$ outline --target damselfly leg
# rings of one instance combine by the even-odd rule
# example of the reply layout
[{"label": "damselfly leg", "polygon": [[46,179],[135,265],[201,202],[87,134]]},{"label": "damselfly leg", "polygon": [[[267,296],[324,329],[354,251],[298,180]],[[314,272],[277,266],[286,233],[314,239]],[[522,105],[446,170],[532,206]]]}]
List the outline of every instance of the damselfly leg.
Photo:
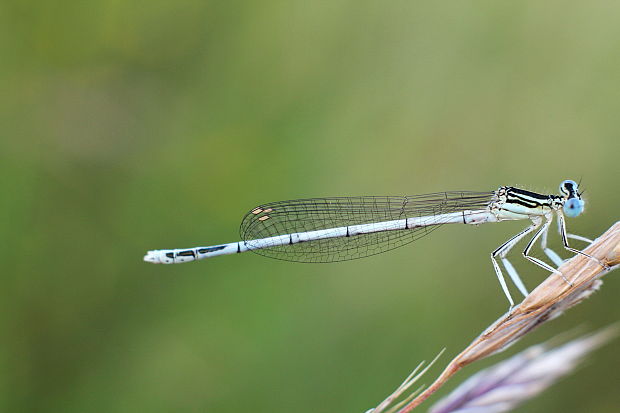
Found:
[{"label": "damselfly leg", "polygon": [[[522,254],[526,259],[551,272],[552,273],[556,273],[561,276],[564,281],[570,285],[572,285],[570,281],[559,271],[538,258],[529,255],[530,250],[534,244],[543,233],[547,232],[551,223],[551,219],[546,216],[546,221],[527,244]],[[539,225],[543,218],[537,217],[539,221]]]},{"label": "damselfly leg", "polygon": [[514,306],[514,302],[509,291],[501,270],[497,262],[496,257],[500,258],[513,282],[524,296],[528,295],[527,290],[515,269],[507,259],[506,256],[511,249],[525,236],[535,230],[540,224],[540,222],[534,222],[534,223],[522,231],[505,242],[492,252],[491,257],[493,265],[495,271],[503,291],[509,302],[511,307]]},{"label": "damselfly leg", "polygon": [[[557,267],[561,266],[565,261],[554,251],[547,246],[549,230],[548,229],[541,235],[541,248],[546,255],[552,260]],[[553,220],[553,215],[549,215],[549,221]],[[559,226],[559,220],[558,223],[558,232],[560,231]]]},{"label": "damselfly leg", "polygon": [[592,241],[586,238],[579,236],[567,233],[566,230],[565,219],[562,213],[558,210],[557,212],[560,229],[561,238],[565,249],[575,254],[579,254],[584,256],[596,262],[604,268],[607,269],[610,267],[598,259],[580,250],[570,247],[568,243],[568,237],[578,240],[586,241],[591,243]]}]

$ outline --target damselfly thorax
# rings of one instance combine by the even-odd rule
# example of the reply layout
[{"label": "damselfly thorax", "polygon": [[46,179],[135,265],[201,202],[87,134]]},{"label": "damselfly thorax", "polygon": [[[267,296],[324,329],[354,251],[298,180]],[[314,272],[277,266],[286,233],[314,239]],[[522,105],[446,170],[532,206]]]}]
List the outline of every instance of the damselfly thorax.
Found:
[{"label": "damselfly thorax", "polygon": [[499,188],[495,193],[494,200],[490,203],[489,208],[498,218],[499,221],[510,219],[523,219],[524,217],[539,216],[545,216],[554,212],[562,208],[564,203],[564,198],[556,195],[544,195],[513,187],[504,187]]}]

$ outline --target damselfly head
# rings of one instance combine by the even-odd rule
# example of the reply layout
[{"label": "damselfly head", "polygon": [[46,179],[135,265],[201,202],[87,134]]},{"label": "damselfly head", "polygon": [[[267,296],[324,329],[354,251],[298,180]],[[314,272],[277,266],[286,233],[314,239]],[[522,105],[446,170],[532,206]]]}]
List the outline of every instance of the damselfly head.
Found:
[{"label": "damselfly head", "polygon": [[575,217],[581,214],[584,210],[585,202],[581,199],[581,195],[578,189],[578,185],[575,181],[571,180],[564,180],[560,185],[560,191],[564,197],[565,201],[563,207],[564,214],[569,217]]},{"label": "damselfly head", "polygon": [[578,190],[578,185],[575,181],[571,180],[564,180],[560,185],[559,189],[566,199],[567,199],[580,196],[579,195]]}]

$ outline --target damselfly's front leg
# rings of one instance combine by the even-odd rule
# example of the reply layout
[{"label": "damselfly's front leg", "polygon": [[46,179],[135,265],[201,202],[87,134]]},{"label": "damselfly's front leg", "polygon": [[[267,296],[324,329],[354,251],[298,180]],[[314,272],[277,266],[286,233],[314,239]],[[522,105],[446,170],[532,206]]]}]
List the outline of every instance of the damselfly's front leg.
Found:
[{"label": "damselfly's front leg", "polygon": [[561,235],[563,230],[563,228],[562,230],[564,224],[564,231],[566,235],[567,238],[572,239],[573,239],[591,244],[594,241],[590,239],[579,235],[568,233],[566,231],[563,214],[562,215],[562,219],[558,219],[558,231]]},{"label": "damselfly's front leg", "polygon": [[586,242],[589,244],[590,244],[594,241],[590,239],[585,237],[573,234],[567,233],[566,234],[567,238],[569,238],[581,241]]},{"label": "damselfly's front leg", "polygon": [[[541,237],[541,248],[545,253],[558,267],[562,265],[565,260],[560,257],[556,252],[551,249],[547,247],[547,240],[549,231],[545,231]],[[589,243],[592,243],[593,241],[587,238],[580,236],[574,234],[566,233],[566,237],[569,238]],[[558,231],[561,235],[562,231],[562,223],[558,218]],[[549,221],[552,221],[552,215],[548,216]]]},{"label": "damselfly's front leg", "polygon": [[564,248],[567,250],[576,254],[579,254],[589,258],[595,261],[604,268],[609,268],[607,265],[598,259],[582,251],[573,248],[569,246],[568,242],[568,238],[572,238],[578,240],[580,240],[592,243],[592,241],[584,237],[566,233],[566,229],[565,220],[563,214],[559,210],[557,211],[560,230],[560,232]]},{"label": "damselfly's front leg", "polygon": [[537,229],[541,225],[542,219],[535,219],[533,223],[522,231],[505,242],[492,252],[491,257],[494,269],[504,293],[509,301],[511,309],[514,305],[514,302],[508,289],[504,278],[496,259],[499,256],[513,282],[524,296],[528,296],[528,292],[514,267],[512,265],[506,258],[507,253],[526,235]]}]

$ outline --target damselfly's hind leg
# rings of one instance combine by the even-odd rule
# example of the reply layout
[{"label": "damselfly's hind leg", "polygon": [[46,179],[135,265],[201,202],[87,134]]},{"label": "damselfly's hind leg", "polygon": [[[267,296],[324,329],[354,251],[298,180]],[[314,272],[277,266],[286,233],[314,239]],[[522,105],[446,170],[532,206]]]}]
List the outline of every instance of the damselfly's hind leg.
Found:
[{"label": "damselfly's hind leg", "polygon": [[[522,254],[526,259],[547,270],[552,273],[556,273],[560,275],[564,281],[570,285],[572,284],[561,272],[554,268],[549,265],[543,261],[535,257],[528,255],[533,245],[538,239],[539,237],[547,232],[551,223],[551,218],[546,216],[547,220],[540,229],[539,229],[528,243]],[[550,250],[547,247],[545,253],[550,257],[554,256],[557,258],[552,258],[552,260],[558,259],[561,263],[561,258],[554,252]],[[551,255],[550,256],[549,251],[551,251]]]},{"label": "damselfly's hind leg", "polygon": [[510,308],[514,307],[514,302],[508,289],[501,270],[497,262],[496,257],[500,257],[505,268],[515,285],[524,296],[528,295],[527,289],[525,287],[516,270],[506,258],[506,256],[511,249],[526,235],[537,229],[541,224],[541,220],[537,219],[529,226],[516,235],[511,238],[494,250],[491,255],[493,266],[501,286],[510,304]]}]

